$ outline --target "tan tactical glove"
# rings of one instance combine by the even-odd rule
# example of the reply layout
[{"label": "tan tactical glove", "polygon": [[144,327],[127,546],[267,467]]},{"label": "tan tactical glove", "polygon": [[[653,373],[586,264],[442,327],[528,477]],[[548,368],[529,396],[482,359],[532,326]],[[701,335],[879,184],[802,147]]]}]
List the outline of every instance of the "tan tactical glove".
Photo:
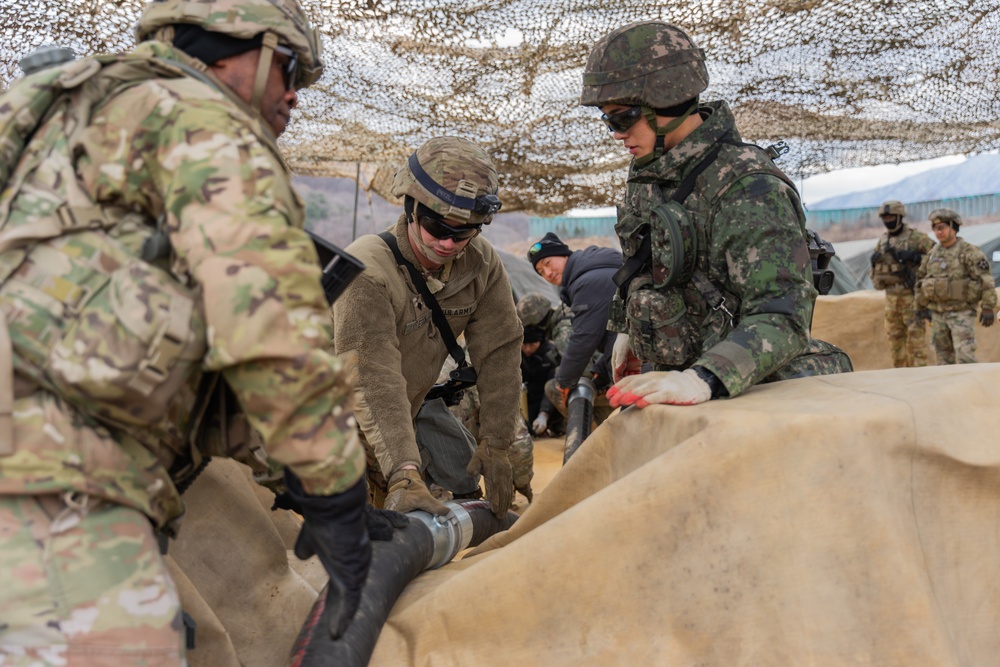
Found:
[{"label": "tan tactical glove", "polygon": [[467,472],[471,475],[481,474],[485,480],[486,497],[495,516],[502,518],[506,516],[514,497],[513,476],[512,467],[508,457],[507,448],[498,446],[498,440],[490,437],[485,437],[480,440],[467,468]]},{"label": "tan tactical glove", "polygon": [[449,513],[449,508],[432,496],[420,475],[419,471],[410,469],[402,469],[397,471],[390,477],[388,494],[385,503],[385,509],[405,513],[416,509],[420,509],[432,514],[443,516]]}]

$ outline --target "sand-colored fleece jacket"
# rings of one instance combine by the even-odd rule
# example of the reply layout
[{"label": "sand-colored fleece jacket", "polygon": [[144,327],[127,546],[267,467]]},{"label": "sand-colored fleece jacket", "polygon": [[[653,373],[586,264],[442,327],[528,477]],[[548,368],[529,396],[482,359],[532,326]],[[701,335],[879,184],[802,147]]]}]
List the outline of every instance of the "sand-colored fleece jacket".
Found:
[{"label": "sand-colored fleece jacket", "polygon": [[[435,382],[449,351],[432,321],[431,312],[413,285],[405,268],[398,266],[389,247],[376,235],[365,235],[345,249],[364,263],[367,269],[355,279],[334,304],[334,351],[346,360],[355,354],[358,373],[356,418],[386,478],[403,465],[421,463],[412,424],[424,397]],[[464,333],[471,365],[476,369],[482,406],[479,438],[495,437],[499,446],[508,446],[513,438],[513,427],[519,407],[521,330],[508,277],[496,251],[482,236],[474,238],[453,264],[443,288],[435,294],[456,337]],[[392,229],[403,256],[420,269],[408,239],[403,215]]]}]

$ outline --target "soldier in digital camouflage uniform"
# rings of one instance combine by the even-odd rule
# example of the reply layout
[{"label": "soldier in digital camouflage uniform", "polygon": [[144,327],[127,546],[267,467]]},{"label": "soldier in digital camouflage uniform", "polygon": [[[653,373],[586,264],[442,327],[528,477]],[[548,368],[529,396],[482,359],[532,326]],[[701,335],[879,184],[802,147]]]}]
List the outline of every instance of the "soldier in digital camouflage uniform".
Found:
[{"label": "soldier in digital camouflage uniform", "polygon": [[980,306],[979,321],[984,327],[991,327],[996,319],[997,296],[989,263],[980,249],[957,236],[962,221],[957,213],[948,209],[936,209],[929,214],[933,231],[939,243],[926,255],[919,270],[916,296],[919,318],[923,321],[930,320],[932,325],[932,340],[939,365],[976,362],[976,343],[975,339],[976,305]]},{"label": "soldier in digital camouflage uniform", "polygon": [[559,355],[564,354],[572,332],[572,313],[568,306],[562,303],[554,308],[546,296],[538,292],[534,292],[526,295],[517,302],[517,310],[518,316],[523,326],[535,326],[542,329],[546,340],[551,341]]},{"label": "soldier in digital camouflage uniform", "polygon": [[[545,385],[553,376],[567,348],[572,332],[572,312],[566,304],[561,303],[555,308],[544,294],[534,292],[526,295],[517,302],[517,314],[525,330],[525,343],[522,347],[522,380],[530,384],[527,388],[528,412],[527,420],[533,433],[538,436],[548,433],[557,436],[564,434],[564,417],[545,394]],[[536,330],[541,334],[541,347],[532,350],[527,332]],[[551,366],[553,373],[539,373],[543,367]]]},{"label": "soldier in digital camouflage uniform", "polygon": [[[181,609],[153,529],[172,536],[184,511],[178,485],[190,481],[210,455],[241,456],[254,429],[273,460],[288,467],[289,494],[305,517],[298,553],[317,553],[345,600],[336,626],[341,632],[354,613],[370,559],[369,529],[386,516],[365,509],[364,452],[352,427],[349,374],[326,348],[331,331],[315,248],[303,229],[303,209],[275,143],[297,101],[297,90],[315,82],[323,71],[318,39],[295,0],[162,1],[148,5],[138,24],[137,47],[131,54],[82,59],[33,73],[0,96],[0,129],[14,116],[24,131],[0,136],[0,310],[0,665],[186,665]],[[73,101],[44,114],[71,89]]]},{"label": "soldier in digital camouflage uniform", "polygon": [[889,342],[894,367],[912,367],[927,366],[926,326],[923,320],[917,319],[914,291],[917,272],[924,257],[934,245],[933,241],[925,234],[908,226],[903,220],[906,214],[904,205],[897,201],[886,201],[879,208],[879,216],[887,230],[879,240],[871,257],[870,277],[876,290],[885,290],[884,328]]},{"label": "soldier in digital camouflage uniform", "polygon": [[[633,156],[616,230],[626,257],[609,326],[619,331],[612,362],[617,383],[608,391],[613,405],[696,404],[716,397],[736,396],[760,382],[851,370],[849,358],[833,345],[810,338],[810,324],[816,293],[812,281],[803,210],[794,186],[760,148],[743,143],[728,105],[722,101],[699,104],[698,97],[709,81],[703,53],[681,29],[658,20],[632,23],[600,39],[592,49],[583,76],[582,105],[599,107],[609,131]],[[641,361],[655,364],[653,372],[638,374]]]},{"label": "soldier in digital camouflage uniform", "polygon": [[[352,282],[334,305],[334,344],[337,354],[356,359],[358,378],[358,404],[355,411],[366,449],[373,502],[403,512],[418,508],[440,516],[449,509],[429,492],[422,454],[413,426],[449,352],[426,300],[405,264],[410,264],[439,305],[454,337],[463,336],[475,371],[481,405],[478,444],[473,453],[459,449],[434,453],[446,457],[434,462],[454,478],[483,475],[486,498],[496,516],[505,516],[513,499],[514,481],[509,451],[519,417],[519,350],[522,336],[509,281],[498,254],[479,233],[500,208],[497,172],[485,150],[459,137],[437,137],[424,142],[395,174],[391,192],[404,200],[404,212],[385,237],[365,234],[345,249],[366,264],[366,271]],[[388,243],[394,241],[402,261],[398,261]]]}]

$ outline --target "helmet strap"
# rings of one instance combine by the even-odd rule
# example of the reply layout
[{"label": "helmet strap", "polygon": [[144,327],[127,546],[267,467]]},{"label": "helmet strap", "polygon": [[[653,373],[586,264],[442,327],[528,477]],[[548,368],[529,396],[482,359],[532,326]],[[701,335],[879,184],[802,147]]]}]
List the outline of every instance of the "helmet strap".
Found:
[{"label": "helmet strap", "polygon": [[654,149],[651,153],[641,158],[635,159],[636,167],[644,167],[662,156],[666,152],[664,146],[666,136],[680,127],[684,122],[698,107],[697,97],[682,115],[673,119],[669,123],[662,127],[658,125],[658,117],[653,108],[643,105],[641,108],[643,115],[656,134]]},{"label": "helmet strap", "polygon": [[268,32],[263,35],[260,55],[254,83],[253,95],[251,106],[256,109],[263,111],[262,104],[263,97],[268,81],[275,48],[278,44],[278,35]]}]

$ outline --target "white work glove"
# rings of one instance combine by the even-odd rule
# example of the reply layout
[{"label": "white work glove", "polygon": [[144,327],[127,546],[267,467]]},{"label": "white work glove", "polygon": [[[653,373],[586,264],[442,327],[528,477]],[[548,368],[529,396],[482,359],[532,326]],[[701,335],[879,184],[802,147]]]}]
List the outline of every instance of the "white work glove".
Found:
[{"label": "white work glove", "polygon": [[534,435],[540,435],[546,431],[548,422],[548,414],[544,412],[540,412],[536,417],[532,424],[532,430]]},{"label": "white work glove", "polygon": [[633,405],[640,408],[653,404],[694,405],[710,400],[712,392],[708,383],[701,379],[694,370],[688,369],[681,372],[675,371],[652,372],[625,377],[609,389],[606,394],[612,407]]},{"label": "white work glove", "polygon": [[611,362],[612,367],[613,381],[617,382],[624,377],[641,373],[641,362],[631,351],[629,343],[629,335],[619,332],[614,343]]}]

